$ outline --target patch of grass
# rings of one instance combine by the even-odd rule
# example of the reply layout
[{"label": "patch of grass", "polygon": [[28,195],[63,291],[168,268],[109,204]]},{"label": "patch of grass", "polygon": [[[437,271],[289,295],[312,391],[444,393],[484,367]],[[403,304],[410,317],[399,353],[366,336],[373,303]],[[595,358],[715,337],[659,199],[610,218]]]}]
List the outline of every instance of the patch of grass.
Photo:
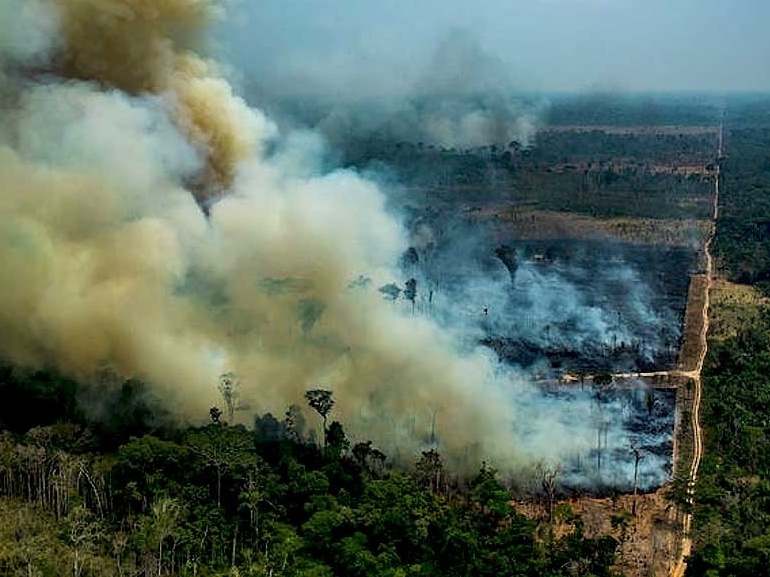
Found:
[{"label": "patch of grass", "polygon": [[758,320],[761,306],[767,305],[769,300],[754,287],[732,283],[721,279],[716,281],[711,293],[710,330],[710,338],[714,339],[723,340],[736,336],[742,326]]},{"label": "patch of grass", "polygon": [[702,247],[708,232],[709,222],[704,219],[664,219],[623,217],[609,218],[597,218],[584,215],[553,211],[523,210],[503,205],[497,205],[483,211],[477,211],[472,217],[481,219],[496,218],[500,226],[513,227],[518,238],[526,239],[541,239],[560,238],[583,239],[611,238],[620,242],[638,245],[678,246],[691,248],[696,250]]}]

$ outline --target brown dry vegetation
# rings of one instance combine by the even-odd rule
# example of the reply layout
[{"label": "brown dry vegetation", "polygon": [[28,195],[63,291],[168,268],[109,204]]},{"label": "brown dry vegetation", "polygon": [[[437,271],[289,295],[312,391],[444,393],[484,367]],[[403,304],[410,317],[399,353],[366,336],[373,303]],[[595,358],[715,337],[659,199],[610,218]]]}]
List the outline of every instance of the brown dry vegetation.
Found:
[{"label": "brown dry vegetation", "polygon": [[674,174],[686,176],[696,175],[701,176],[707,176],[711,173],[708,168],[702,165],[696,165],[663,164],[659,165],[654,165],[649,167],[649,171],[654,174]]},{"label": "brown dry vegetation", "polygon": [[[681,544],[682,510],[673,505],[671,496],[675,490],[676,481],[652,493],[636,495],[624,494],[605,498],[585,497],[574,497],[558,502],[554,508],[553,522],[548,522],[548,506],[543,502],[512,503],[516,510],[539,523],[537,534],[544,543],[553,538],[560,538],[576,530],[573,514],[581,517],[585,536],[589,538],[612,536],[619,541],[618,560],[616,570],[626,577],[664,577],[670,574],[676,563]],[[689,409],[692,403],[692,380],[681,377],[669,377],[678,380],[676,419],[677,436],[674,449],[675,471],[686,471],[692,459],[692,428],[681,424],[690,422]]]},{"label": "brown dry vegetation", "polygon": [[[566,500],[556,505],[553,522],[548,522],[546,508],[537,504],[513,503],[518,512],[538,522],[538,535],[543,541],[564,536],[575,530],[571,513],[579,515],[582,520],[585,536],[591,538],[611,536],[620,542],[617,570],[626,577],[666,576],[670,570],[679,545],[679,534],[680,522],[677,512],[666,497],[666,489],[662,488],[653,493],[602,498],[583,497]],[[634,500],[636,500],[636,514],[634,514]]]},{"label": "brown dry vegetation", "polygon": [[731,283],[723,279],[717,279],[712,290],[712,302],[710,332],[710,338],[717,339],[725,339],[737,336],[740,327],[748,324],[759,317],[761,305],[765,305],[769,302],[757,289],[751,286]]},{"label": "brown dry vegetation", "polygon": [[[684,511],[673,504],[671,499],[681,485],[682,472],[686,475],[693,458],[693,431],[690,424],[694,389],[692,380],[683,376],[670,376],[677,387],[674,452],[673,456],[675,480],[652,493],[641,495],[619,495],[611,498],[574,497],[556,504],[553,522],[548,521],[547,508],[538,503],[516,504],[517,510],[540,523],[538,534],[545,540],[552,537],[560,537],[574,530],[571,513],[581,516],[586,537],[612,536],[620,542],[617,569],[625,577],[662,577],[670,575],[677,564],[682,543],[681,534]],[[706,275],[694,275],[691,280],[685,322],[684,339],[680,355],[679,371],[692,371],[697,367],[703,318],[702,314],[707,284]],[[722,299],[742,307],[753,295],[739,287],[726,287]]]},{"label": "brown dry vegetation", "polygon": [[[538,523],[537,535],[545,544],[550,539],[558,539],[576,530],[574,515],[581,517],[585,537],[590,538],[613,536],[619,543],[616,571],[627,577],[664,577],[670,574],[679,557],[683,511],[672,503],[679,481],[674,481],[649,494],[623,494],[602,498],[587,496],[574,496],[556,503],[552,523],[548,519],[548,506],[545,500],[512,503],[517,511]],[[655,378],[656,386],[669,385],[677,387],[674,458],[675,476],[688,470],[692,459],[693,442],[690,415],[694,389],[692,380],[684,376],[669,375]]]},{"label": "brown dry vegetation", "polygon": [[706,275],[701,274],[691,276],[684,322],[683,337],[678,364],[679,371],[694,371],[697,367],[701,344],[701,335],[703,324],[703,318],[702,313],[706,295],[705,294],[707,283]]},{"label": "brown dry vegetation", "polygon": [[578,240],[601,239],[605,238],[626,243],[644,245],[681,246],[695,249],[702,246],[708,231],[708,221],[692,219],[662,219],[619,217],[602,219],[578,214],[553,211],[523,210],[499,205],[489,207],[470,213],[475,218],[498,219],[498,227],[520,239],[531,239],[544,240],[556,238],[568,238]]},{"label": "brown dry vegetation", "polygon": [[[488,226],[503,243],[513,240],[604,240],[635,245],[688,248],[698,255],[693,267],[702,273],[709,268],[703,248],[711,233],[714,164],[709,135],[717,136],[717,126],[550,126],[540,135],[545,152],[534,151],[531,156],[514,154],[510,163],[477,169],[486,186],[463,183],[446,184],[439,178],[414,190],[416,197],[441,201],[447,211]],[[674,433],[673,464],[675,480],[653,493],[638,496],[620,495],[613,498],[574,497],[556,504],[550,521],[548,505],[540,502],[514,503],[517,510],[538,522],[538,537],[545,543],[576,530],[574,514],[581,516],[585,537],[613,536],[620,544],[616,570],[627,577],[666,577],[679,562],[686,508],[673,505],[675,495],[681,503],[697,446],[691,425],[696,383],[685,374],[697,371],[701,349],[707,282],[705,273],[691,277],[677,369],[664,377],[677,387]],[[742,303],[751,301],[749,294],[730,293],[735,312],[730,322],[739,322]],[[704,137],[690,140],[690,147],[679,148],[677,135]]]}]

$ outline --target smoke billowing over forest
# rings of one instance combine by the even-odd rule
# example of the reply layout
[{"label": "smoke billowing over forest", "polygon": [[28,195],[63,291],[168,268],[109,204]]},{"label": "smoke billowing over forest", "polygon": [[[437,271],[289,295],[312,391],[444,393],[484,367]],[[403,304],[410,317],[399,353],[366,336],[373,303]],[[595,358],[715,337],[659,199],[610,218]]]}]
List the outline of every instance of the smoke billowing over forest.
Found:
[{"label": "smoke billowing over forest", "polygon": [[[144,380],[182,420],[203,421],[216,400],[219,375],[230,370],[239,376],[242,419],[302,402],[304,390],[320,387],[334,391],[337,417],[354,438],[370,439],[389,453],[410,455],[435,444],[452,465],[474,467],[484,458],[508,472],[535,462],[574,463],[576,453],[592,454],[598,410],[609,451],[627,451],[633,440],[627,426],[634,409],[654,411],[645,398],[613,396],[600,402],[590,394],[543,394],[531,371],[550,346],[577,351],[626,343],[651,363],[678,335],[676,311],[660,311],[633,262],[620,259],[599,271],[580,255],[554,256],[544,269],[522,248],[506,262],[485,239],[446,222],[405,217],[388,189],[352,168],[328,170],[316,136],[288,130],[235,94],[222,65],[207,56],[207,26],[228,16],[215,0],[11,0],[0,6],[0,315],[0,356],[22,367],[55,369],[89,384],[105,373]],[[370,131],[393,142],[404,140],[463,147],[533,139],[533,115],[485,80],[494,63],[463,39],[440,50],[419,94],[452,94],[440,108],[407,99]],[[519,354],[500,357],[482,343],[484,339],[520,337],[533,352],[526,363],[516,363]],[[324,117],[317,126],[333,143],[345,138],[347,117]],[[470,63],[484,63],[472,93],[457,89],[458,76]],[[608,474],[613,483],[629,485],[628,458]],[[663,463],[639,483],[651,487],[665,478]],[[578,466],[569,482],[579,486],[597,481]],[[662,425],[658,437],[641,443],[666,446],[671,432]],[[585,282],[601,283],[605,292],[580,289]]]}]

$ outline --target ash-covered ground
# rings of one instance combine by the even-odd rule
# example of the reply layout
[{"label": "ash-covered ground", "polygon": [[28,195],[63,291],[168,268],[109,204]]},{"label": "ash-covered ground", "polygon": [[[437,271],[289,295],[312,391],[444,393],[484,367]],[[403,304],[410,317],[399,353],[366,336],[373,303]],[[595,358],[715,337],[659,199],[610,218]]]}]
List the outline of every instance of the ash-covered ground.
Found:
[{"label": "ash-covered ground", "polygon": [[[567,420],[581,419],[591,426],[580,429],[571,441],[574,448],[572,455],[560,462],[558,474],[559,487],[563,492],[590,491],[602,494],[612,491],[633,491],[636,471],[636,486],[639,491],[654,490],[671,478],[672,468],[673,436],[675,413],[676,389],[655,388],[639,378],[616,386],[598,388],[591,386],[556,386],[544,392],[544,400],[531,407],[533,411],[544,411],[541,407],[544,402],[552,410],[542,413],[552,419],[560,418]],[[527,430],[517,431],[522,437],[528,434]]]},{"label": "ash-covered ground", "polygon": [[[416,219],[412,231],[415,244],[403,257],[404,291],[397,293],[398,283],[384,292],[411,313],[430,315],[452,331],[461,327],[471,346],[483,343],[499,356],[501,372],[512,371],[530,383],[513,389],[519,408],[529,417],[516,419],[516,435],[525,447],[537,447],[531,456],[558,470],[557,481],[560,491],[605,493],[611,491],[652,490],[671,479],[676,390],[656,389],[642,379],[623,379],[599,386],[591,382],[556,385],[564,375],[603,375],[672,370],[679,351],[690,271],[695,267],[696,252],[689,248],[623,244],[606,240],[519,240],[492,235],[480,222],[428,227],[423,219]],[[558,456],[548,459],[548,443],[559,445]],[[547,428],[534,424],[548,422]]]},{"label": "ash-covered ground", "polygon": [[[401,278],[380,290],[407,314],[430,316],[448,331],[459,334],[469,349],[483,345],[498,358],[501,374],[513,375],[510,394],[516,399],[515,431],[523,452],[555,471],[562,490],[599,492],[655,489],[671,478],[676,393],[655,390],[641,380],[624,379],[600,390],[591,384],[553,386],[565,376],[602,375],[673,370],[679,354],[689,278],[697,266],[697,247],[701,244],[696,227],[674,241],[663,232],[666,226],[704,218],[710,189],[709,179],[700,173],[686,177],[658,171],[655,166],[698,165],[709,158],[710,139],[679,135],[670,139],[636,134],[610,136],[599,131],[590,133],[556,133],[528,147],[514,141],[507,145],[457,150],[372,139],[348,143],[346,159],[365,170],[371,170],[389,184],[391,207],[403,216],[412,247],[402,257]],[[630,234],[621,240],[604,232],[561,227],[573,217],[600,225],[618,219],[626,223],[643,222],[661,243]],[[550,230],[532,231],[536,211],[559,213],[561,221]]]},{"label": "ash-covered ground", "polygon": [[608,373],[660,371],[672,368],[677,359],[690,272],[695,260],[694,252],[686,248],[626,245],[603,241],[570,240],[497,242],[471,229],[458,229],[457,234],[409,251],[405,256],[404,275],[415,281],[414,288],[406,300],[413,300],[415,309],[429,314],[448,326],[470,326],[477,337],[509,364],[543,373]]}]

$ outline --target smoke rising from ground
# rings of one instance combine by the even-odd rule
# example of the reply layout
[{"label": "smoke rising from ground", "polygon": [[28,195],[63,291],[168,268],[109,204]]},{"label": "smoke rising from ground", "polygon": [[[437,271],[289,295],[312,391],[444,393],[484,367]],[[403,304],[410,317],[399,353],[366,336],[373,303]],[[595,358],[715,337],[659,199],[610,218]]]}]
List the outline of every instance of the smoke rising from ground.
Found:
[{"label": "smoke rising from ground", "polygon": [[252,120],[242,101],[234,96],[228,83],[220,76],[215,63],[199,56],[194,50],[201,42],[201,34],[206,24],[221,11],[216,0],[132,0],[108,0],[101,2],[90,0],[57,0],[64,50],[55,56],[62,73],[69,78],[95,82],[107,89],[113,88],[129,95],[165,93],[171,97],[168,106],[176,124],[206,159],[206,168],[199,177],[197,195],[204,197],[217,194],[230,185],[235,174],[237,164],[253,151],[255,128],[238,124]]},{"label": "smoke rising from ground", "polygon": [[[235,96],[214,66],[189,51],[213,4],[187,0],[151,1],[40,3],[34,16],[23,24],[37,26],[28,38],[44,38],[54,21],[62,28],[62,45],[3,45],[6,81],[14,89],[2,104],[4,133],[0,149],[0,330],[2,355],[26,366],[51,366],[87,381],[104,369],[150,382],[183,416],[200,419],[215,400],[219,373],[231,369],[241,377],[243,403],[279,414],[291,403],[301,402],[303,390],[320,386],[334,390],[342,420],[356,436],[370,436],[385,448],[424,446],[435,424],[449,457],[511,454],[513,441],[500,388],[493,387],[487,355],[477,350],[458,356],[452,335],[438,330],[431,322],[399,315],[372,290],[349,288],[351,281],[365,274],[376,287],[390,278],[406,234],[385,210],[385,200],[376,186],[345,170],[312,176],[290,170],[309,152],[285,143],[276,157],[266,158],[262,145],[279,138],[274,125]],[[195,200],[201,185],[221,196],[205,217]],[[486,402],[499,396],[492,410]]]},{"label": "smoke rising from ground", "polygon": [[[655,253],[647,248],[634,254],[633,249],[608,242],[584,241],[510,241],[501,245],[483,225],[462,220],[448,211],[433,218],[421,214],[411,221],[414,264],[407,267],[408,274],[416,278],[422,288],[420,305],[442,324],[474,326],[479,334],[497,344],[502,357],[525,368],[544,359],[547,351],[550,357],[572,357],[565,369],[592,373],[653,370],[673,363],[681,333],[680,309],[684,306],[686,285],[678,286],[679,296],[666,295],[666,287],[651,285],[671,276],[669,266],[656,260]],[[662,252],[669,260],[687,266],[687,250]],[[425,303],[432,289],[433,295],[429,307]]]},{"label": "smoke rising from ground", "polygon": [[[511,241],[511,245],[496,245],[493,237],[478,224],[447,215],[430,216],[422,213],[411,221],[413,247],[402,258],[404,275],[416,281],[416,296],[408,298],[406,285],[393,304],[428,316],[447,329],[462,327],[464,336],[486,343],[504,360],[499,369],[510,396],[515,399],[513,426],[518,448],[533,462],[543,460],[560,469],[558,477],[565,487],[631,489],[634,476],[633,448],[641,451],[638,487],[646,490],[662,485],[670,478],[674,420],[674,390],[655,390],[639,378],[598,386],[591,382],[557,385],[558,374],[589,375],[656,370],[675,363],[681,324],[675,298],[661,298],[663,287],[651,288],[651,282],[672,274],[646,250],[636,254],[612,243]],[[666,258],[687,264],[687,253],[667,253]],[[684,300],[686,285],[679,289]]]},{"label": "smoke rising from ground", "polygon": [[202,421],[217,398],[218,375],[233,370],[241,380],[241,401],[254,411],[280,414],[309,388],[331,388],[337,401],[334,414],[356,439],[369,438],[387,451],[408,454],[431,445],[436,434],[441,452],[451,463],[477,465],[483,457],[507,470],[532,457],[558,461],[570,451],[572,434],[592,425],[570,420],[562,433],[552,434],[548,419],[532,420],[528,403],[540,399],[525,379],[500,367],[491,352],[478,346],[476,330],[455,322],[444,326],[386,301],[376,289],[400,277],[398,262],[409,242],[407,232],[388,212],[382,190],[351,171],[324,172],[316,168],[316,139],[297,135],[286,139],[266,116],[236,96],[216,65],[198,54],[208,20],[221,14],[217,2],[198,0],[14,0],[0,7],[0,271],[0,355],[22,366],[54,368],[87,382],[105,371],[146,381],[183,418]]},{"label": "smoke rising from ground", "polygon": [[[320,131],[336,151],[342,152],[344,158],[356,158],[356,146],[372,141],[382,144],[403,142],[449,148],[473,148],[492,144],[505,145],[515,140],[526,145],[533,141],[543,104],[536,101],[526,101],[518,95],[508,69],[501,61],[486,51],[471,31],[455,28],[441,36],[430,57],[419,64],[411,64],[399,70],[390,87],[382,87],[380,96],[367,93],[368,82],[356,83],[343,93],[331,96],[325,92],[330,88],[322,85],[320,95],[289,98],[271,93],[270,88],[257,85],[255,99]],[[315,74],[327,80],[333,73],[322,63]],[[341,63],[342,68],[356,66],[352,63]]]}]

